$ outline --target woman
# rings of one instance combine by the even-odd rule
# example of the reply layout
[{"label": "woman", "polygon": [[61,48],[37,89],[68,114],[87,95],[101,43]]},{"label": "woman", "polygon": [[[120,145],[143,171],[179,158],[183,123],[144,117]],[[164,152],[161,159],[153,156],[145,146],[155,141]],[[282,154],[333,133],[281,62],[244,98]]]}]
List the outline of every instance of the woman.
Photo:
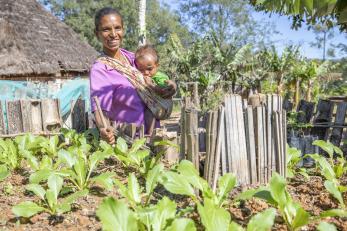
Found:
[{"label": "woman", "polygon": [[[96,95],[99,99],[101,108],[107,120],[107,127],[103,126],[99,114],[95,113],[96,124],[99,129],[101,138],[111,144],[115,144],[115,139],[113,129],[110,125],[110,121],[114,121],[118,123],[136,123],[138,126],[144,124],[144,112],[146,106],[139,95],[137,90],[124,73],[124,70],[120,71],[102,62],[101,63],[98,58],[91,68],[90,77],[91,99]],[[123,22],[122,17],[116,9],[106,7],[98,11],[95,17],[95,33],[98,39],[102,43],[103,49],[103,56],[118,62],[126,67],[129,66],[135,67],[134,60],[134,54],[126,50],[121,48],[124,32]],[[176,86],[174,82],[170,81],[167,88],[163,91],[162,98],[168,98],[175,94]],[[92,111],[96,110],[95,101],[91,100]]]}]

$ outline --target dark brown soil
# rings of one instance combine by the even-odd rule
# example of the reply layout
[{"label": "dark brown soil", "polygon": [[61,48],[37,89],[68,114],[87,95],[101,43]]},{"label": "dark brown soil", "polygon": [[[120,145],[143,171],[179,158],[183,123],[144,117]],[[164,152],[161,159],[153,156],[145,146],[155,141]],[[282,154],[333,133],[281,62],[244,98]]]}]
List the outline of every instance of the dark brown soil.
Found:
[{"label": "dark brown soil", "polygon": [[[101,225],[96,217],[95,212],[102,199],[106,196],[118,196],[116,190],[112,191],[107,191],[97,187],[92,188],[88,196],[79,199],[74,205],[72,211],[58,217],[49,215],[48,213],[42,213],[34,216],[29,219],[17,218],[11,211],[11,207],[23,201],[29,200],[38,202],[37,198],[25,192],[24,188],[28,178],[28,172],[24,171],[17,171],[4,181],[0,183],[0,230],[97,230],[101,230]],[[338,207],[338,203],[324,188],[323,181],[320,176],[313,176],[308,180],[300,176],[298,176],[289,182],[288,189],[294,200],[298,202],[312,215],[318,216],[322,211]],[[230,202],[229,209],[233,220],[242,225],[246,226],[251,217],[269,207],[268,203],[256,198],[246,201],[242,201],[237,203]],[[187,197],[171,194],[162,187],[158,187],[154,194],[155,198],[150,202],[154,203],[164,195],[176,201],[179,208],[185,208],[193,205],[192,201]],[[107,168],[116,172],[119,179],[124,182],[131,169],[124,173],[124,167],[114,161],[109,160],[107,164],[101,167],[101,169]],[[325,220],[336,225],[339,230],[347,230],[347,218],[330,218]],[[287,230],[282,218],[277,216],[273,230]],[[188,215],[196,222],[199,230],[202,230],[197,212]],[[315,230],[316,222],[308,226],[303,230]],[[347,202],[347,195],[343,195],[346,202]],[[236,189],[233,193],[235,193],[241,189]]]}]

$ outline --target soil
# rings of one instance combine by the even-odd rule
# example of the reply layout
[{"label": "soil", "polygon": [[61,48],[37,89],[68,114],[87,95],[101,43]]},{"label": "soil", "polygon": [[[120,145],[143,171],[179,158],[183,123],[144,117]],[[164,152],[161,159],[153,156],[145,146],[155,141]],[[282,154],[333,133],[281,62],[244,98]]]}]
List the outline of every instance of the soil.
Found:
[{"label": "soil", "polygon": [[[119,197],[116,190],[108,191],[98,187],[92,188],[88,196],[78,199],[74,205],[72,211],[66,213],[61,216],[52,216],[44,212],[34,216],[29,219],[21,218],[17,218],[11,211],[11,207],[23,201],[33,201],[38,202],[37,197],[25,191],[24,187],[26,183],[27,185],[29,173],[25,170],[13,172],[11,176],[0,183],[0,230],[101,230],[101,224],[96,216],[95,212],[102,199],[108,196]],[[306,211],[313,215],[318,215],[325,210],[334,208],[338,208],[338,203],[324,188],[323,181],[320,176],[311,176],[309,180],[299,175],[289,181],[287,188],[294,200],[300,203]],[[233,202],[232,197],[242,190],[238,188],[231,193],[231,200],[228,206],[232,219],[241,225],[246,226],[252,216],[270,207],[270,205],[260,199],[254,198],[248,201]],[[150,202],[154,203],[165,195],[177,203],[179,208],[185,208],[193,204],[191,200],[185,196],[175,195],[168,192],[162,187],[159,186],[154,193],[154,199]],[[124,167],[112,159],[99,168],[102,169],[109,168],[115,171],[119,180],[125,182],[127,175],[133,170],[129,169],[124,173]],[[327,218],[325,220],[336,225],[339,230],[347,230],[347,218]],[[287,230],[282,218],[279,215],[275,220],[275,224],[272,230]],[[198,215],[197,213],[192,213],[188,216],[195,221],[198,227],[198,230],[202,230]],[[302,230],[315,230],[317,223],[314,223],[307,226]],[[347,203],[347,195],[345,194],[344,199]],[[347,178],[342,180],[346,182]]]}]

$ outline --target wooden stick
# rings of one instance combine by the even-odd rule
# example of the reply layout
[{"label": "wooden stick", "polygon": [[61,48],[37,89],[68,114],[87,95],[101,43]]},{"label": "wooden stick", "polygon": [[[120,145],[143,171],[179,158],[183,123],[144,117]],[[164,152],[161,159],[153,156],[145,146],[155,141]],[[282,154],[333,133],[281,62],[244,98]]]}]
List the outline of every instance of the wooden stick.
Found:
[{"label": "wooden stick", "polygon": [[100,118],[101,118],[102,125],[105,129],[106,128],[108,127],[105,118],[101,109],[99,100],[97,96],[94,96],[93,98],[95,102],[97,110],[97,114],[98,113]]}]

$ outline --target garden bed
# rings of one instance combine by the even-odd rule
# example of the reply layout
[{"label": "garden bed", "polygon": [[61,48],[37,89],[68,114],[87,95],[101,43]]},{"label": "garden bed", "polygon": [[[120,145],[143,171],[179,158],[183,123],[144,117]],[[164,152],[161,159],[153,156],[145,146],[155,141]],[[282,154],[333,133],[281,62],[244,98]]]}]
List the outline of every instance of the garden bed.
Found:
[{"label": "garden bed", "polygon": [[[90,192],[87,196],[80,198],[74,203],[72,211],[59,216],[52,216],[45,212],[35,215],[30,218],[18,218],[13,214],[11,210],[13,206],[23,201],[37,201],[37,197],[25,191],[25,186],[28,182],[29,175],[27,169],[23,169],[12,173],[12,175],[0,183],[0,230],[101,230],[101,224],[95,213],[102,200],[107,196],[119,197],[116,188],[110,191],[97,187],[91,188]],[[323,181],[321,176],[311,176],[309,180],[297,174],[296,177],[289,181],[287,188],[294,200],[300,203],[304,209],[314,215],[318,216],[322,211],[338,207],[338,203],[324,188]],[[240,192],[242,188],[238,187],[231,192],[230,199],[230,203],[226,205],[231,215],[233,221],[241,225],[246,226],[252,216],[270,207],[270,205],[261,199],[253,198],[246,201],[234,202],[232,198]],[[173,195],[160,186],[155,191],[153,202],[165,195],[171,199],[175,200],[179,208],[185,207],[192,202],[187,196]],[[124,172],[125,168],[115,161],[110,161],[105,165],[99,166],[99,170],[107,168],[112,169],[116,172],[117,177],[120,181],[125,182],[128,172]],[[325,221],[335,224],[338,230],[347,230],[347,218],[324,218]],[[280,216],[276,216],[275,223],[272,230],[288,230]],[[197,213],[193,213],[189,215],[195,222],[198,229],[203,230]],[[315,230],[316,223],[307,226],[307,230]],[[342,180],[346,186],[347,179],[345,176]],[[344,193],[344,201],[347,202],[347,195]]]}]

